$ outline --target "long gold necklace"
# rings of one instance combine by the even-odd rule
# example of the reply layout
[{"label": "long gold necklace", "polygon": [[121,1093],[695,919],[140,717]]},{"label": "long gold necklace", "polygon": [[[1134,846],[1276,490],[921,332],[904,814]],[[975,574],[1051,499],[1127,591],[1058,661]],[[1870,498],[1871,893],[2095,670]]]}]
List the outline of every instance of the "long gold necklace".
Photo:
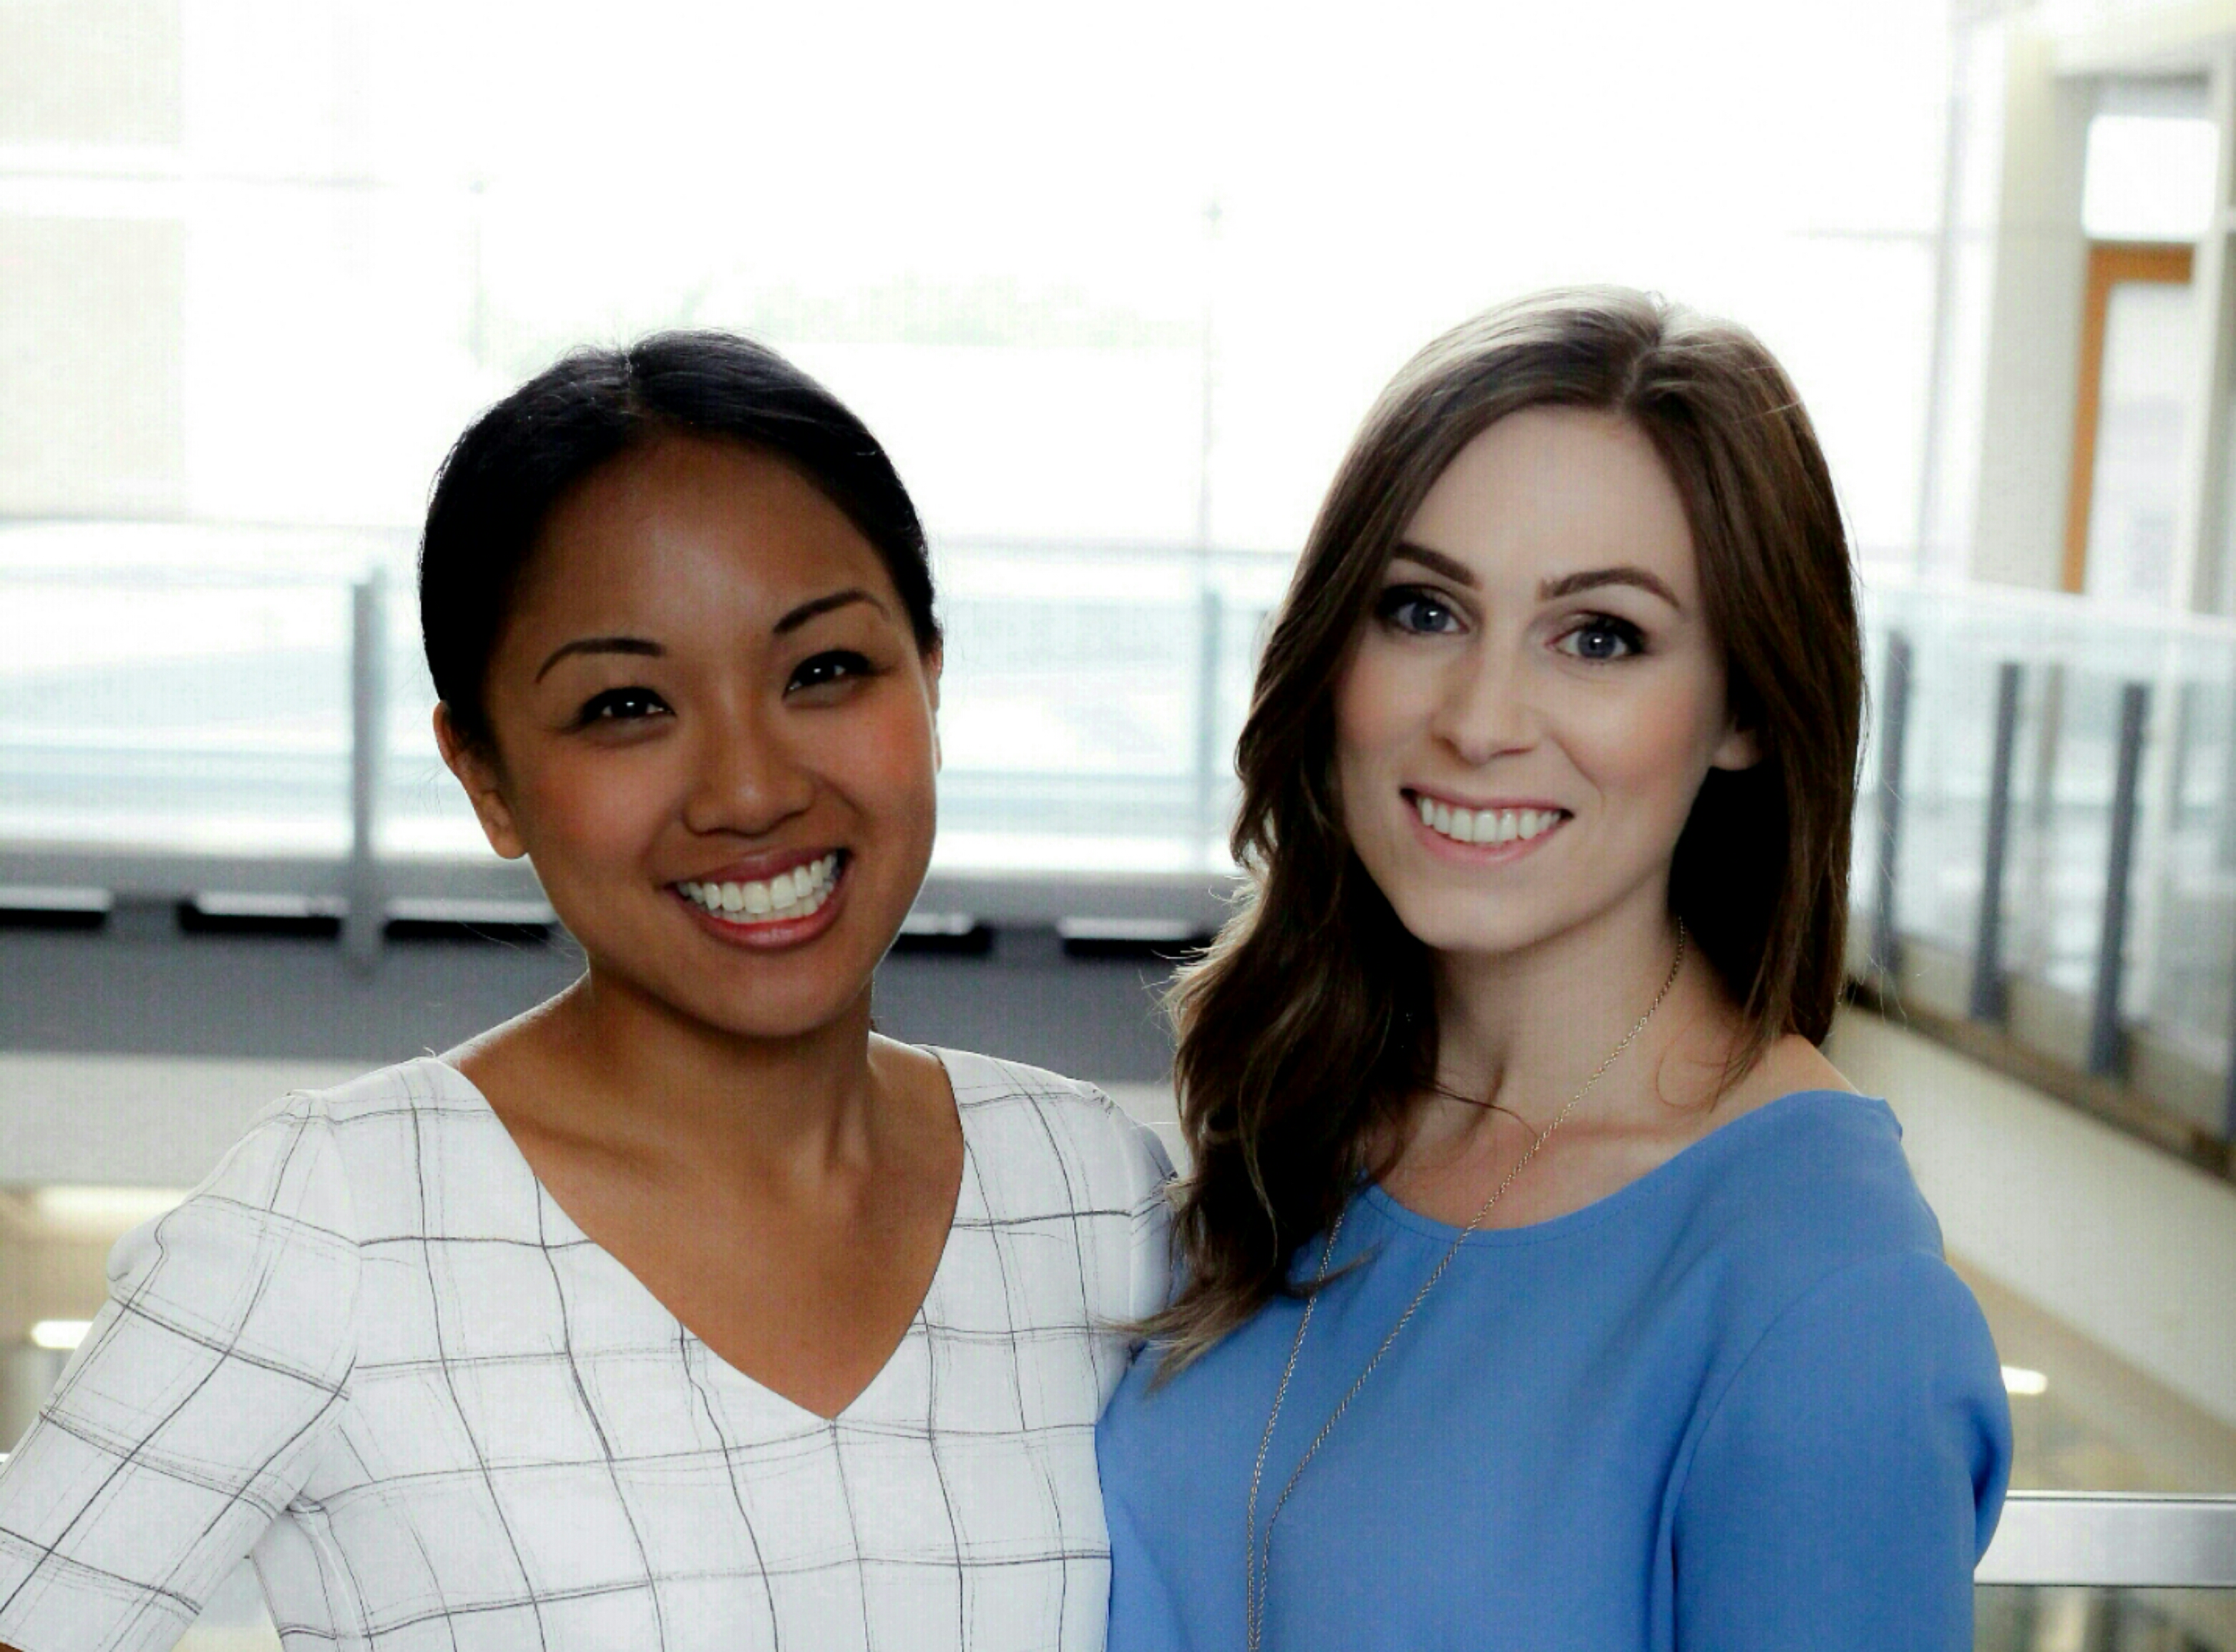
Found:
[{"label": "long gold necklace", "polygon": [[1257,1511],[1265,1461],[1350,1204],[1339,1211],[1325,1241],[1312,1289],[1306,1300],[1253,1466],[1247,1508],[1246,1580],[1246,1652],[1260,1652],[1273,1528],[1302,1475],[1379,1363],[1456,1257],[1463,1243],[1479,1228],[1522,1170],[1611,1067],[1642,1032],[1674,985],[1687,951],[1687,934],[1681,918],[1678,921],[1675,954],[1666,977],[1648,1007],[1512,1166],[1453,1241],[1312,1441],[1286,1483],[1267,1518],[1262,1546],[1257,1530]]}]

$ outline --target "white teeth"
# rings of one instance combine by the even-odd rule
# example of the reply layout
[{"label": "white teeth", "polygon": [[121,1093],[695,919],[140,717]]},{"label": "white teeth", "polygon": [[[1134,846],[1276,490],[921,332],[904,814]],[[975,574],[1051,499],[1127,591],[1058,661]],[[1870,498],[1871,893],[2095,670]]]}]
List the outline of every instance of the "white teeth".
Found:
[{"label": "white teeth", "polygon": [[1481,845],[1497,845],[1534,839],[1560,822],[1563,816],[1558,810],[1519,809],[1472,811],[1450,806],[1418,794],[1415,803],[1424,826],[1457,842]]},{"label": "white teeth", "polygon": [[756,918],[780,912],[786,918],[796,918],[818,911],[835,884],[839,857],[834,852],[762,881],[731,882],[684,882],[676,885],[680,892],[710,912],[727,917],[741,914]]}]

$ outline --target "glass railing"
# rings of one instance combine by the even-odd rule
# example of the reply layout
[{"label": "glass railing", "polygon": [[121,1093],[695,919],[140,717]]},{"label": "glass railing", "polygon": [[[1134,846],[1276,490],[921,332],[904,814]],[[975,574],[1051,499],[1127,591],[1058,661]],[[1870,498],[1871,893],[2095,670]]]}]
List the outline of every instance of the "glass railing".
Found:
[{"label": "glass railing", "polygon": [[2088,1080],[2116,1083],[2146,1102],[2174,1146],[2224,1157],[2236,1094],[2229,1062],[2236,972],[2236,624],[2116,609],[2061,596],[1972,588],[1958,590],[1882,588],[1869,596],[1873,714],[1856,838],[1851,972],[1888,991],[1906,1010],[1986,1032]]},{"label": "glass railing", "polygon": [[[261,565],[243,571],[174,556],[161,530],[122,530],[89,559],[77,536],[22,528],[0,536],[0,852],[51,872],[78,861],[89,877],[154,856],[382,863],[391,893],[424,882],[413,863],[488,861],[477,828],[436,753],[428,722],[434,698],[419,649],[406,543],[391,538],[355,574]],[[1222,843],[1233,793],[1229,760],[1261,627],[1287,573],[1279,556],[1156,547],[964,544],[944,547],[936,557],[948,642],[943,689],[940,869],[969,872],[1218,878],[1231,871]]]},{"label": "glass railing", "polygon": [[[1880,585],[1866,601],[1873,701],[1856,841],[1851,971],[1915,1012],[1976,1030],[2147,1098],[2176,1149],[2224,1158],[2232,1119],[2231,1021],[2236,1015],[2236,624],[2114,609],[2046,593]],[[404,537],[241,536],[247,552],[214,530],[16,527],[0,533],[0,885],[281,890],[371,910],[435,896],[536,898],[525,869],[495,863],[433,748]],[[1223,840],[1233,796],[1230,758],[1261,632],[1288,574],[1285,556],[1177,548],[958,543],[937,555],[950,642],[941,717],[945,760],[935,878],[1101,885],[1105,910],[1129,886],[1202,912],[1231,871]]]}]

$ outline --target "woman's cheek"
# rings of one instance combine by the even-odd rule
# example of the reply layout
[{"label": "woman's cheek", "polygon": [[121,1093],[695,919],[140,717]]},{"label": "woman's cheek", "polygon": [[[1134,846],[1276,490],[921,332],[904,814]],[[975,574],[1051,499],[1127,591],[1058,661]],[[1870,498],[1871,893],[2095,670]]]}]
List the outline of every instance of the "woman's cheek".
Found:
[{"label": "woman's cheek", "polygon": [[[668,794],[667,778],[654,753],[576,751],[546,754],[529,783],[523,813],[538,824],[537,839],[562,864],[578,859],[590,865],[617,856],[633,857],[642,846]],[[539,844],[529,844],[532,856]]]},{"label": "woman's cheek", "polygon": [[1603,792],[1662,801],[1689,803],[1706,764],[1702,686],[1687,676],[1676,681],[1641,681],[1641,692],[1604,707],[1605,714],[1595,719],[1589,739],[1601,787]]},{"label": "woman's cheek", "polygon": [[1334,722],[1338,763],[1345,772],[1353,772],[1390,757],[1409,727],[1423,723],[1433,711],[1433,683],[1410,680],[1374,637],[1363,642],[1338,686],[1334,697]]},{"label": "woman's cheek", "polygon": [[896,693],[877,715],[858,720],[842,736],[845,748],[826,750],[822,758],[857,794],[866,811],[882,823],[910,833],[930,830],[935,809],[936,746],[930,707],[920,699]]}]

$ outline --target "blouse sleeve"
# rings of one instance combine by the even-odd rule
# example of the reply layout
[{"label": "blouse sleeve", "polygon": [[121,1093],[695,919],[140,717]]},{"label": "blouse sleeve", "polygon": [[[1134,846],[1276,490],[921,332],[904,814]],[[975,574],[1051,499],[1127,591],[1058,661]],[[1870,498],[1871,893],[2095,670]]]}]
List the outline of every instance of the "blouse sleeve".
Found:
[{"label": "blouse sleeve", "polygon": [[168,1648],[303,1484],[342,1404],[354,1356],[353,1313],[359,1270],[347,1190],[327,1122],[299,1096],[270,1112],[182,1205],[123,1237],[109,1258],[109,1297],[34,1425],[0,1474],[0,1642],[33,1652]]},{"label": "blouse sleeve", "polygon": [[1674,1532],[1676,1647],[1744,1652],[1807,1646],[1819,1652],[1968,1652],[1972,1646],[1972,1570],[1992,1533],[2008,1479],[2011,1427],[1996,1355],[1971,1293],[1938,1257],[1915,1252],[1858,1264],[1825,1280],[1780,1316],[1746,1358],[1702,1432],[1677,1506]]},{"label": "blouse sleeve", "polygon": [[1161,1139],[1146,1125],[1128,1117],[1134,1184],[1131,1207],[1132,1287],[1128,1317],[1134,1321],[1145,1319],[1167,1306],[1174,1290],[1170,1187],[1175,1175],[1173,1163]]}]

